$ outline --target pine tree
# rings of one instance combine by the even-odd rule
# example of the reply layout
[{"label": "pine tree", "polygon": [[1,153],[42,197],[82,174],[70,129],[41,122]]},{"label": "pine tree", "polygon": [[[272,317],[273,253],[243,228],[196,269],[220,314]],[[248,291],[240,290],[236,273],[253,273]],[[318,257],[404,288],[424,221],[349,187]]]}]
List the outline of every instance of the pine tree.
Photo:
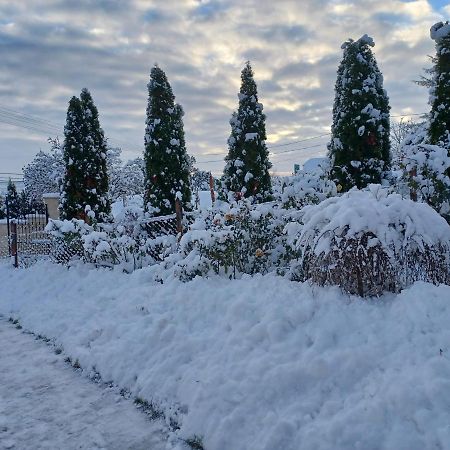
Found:
[{"label": "pine tree", "polygon": [[441,22],[434,25],[430,31],[431,38],[436,41],[436,52],[435,65],[432,72],[434,76],[431,86],[430,97],[431,110],[430,119],[430,124],[428,130],[428,137],[431,144],[438,145],[447,149],[450,157],[450,25],[448,21],[445,24]]},{"label": "pine tree", "polygon": [[343,58],[337,72],[337,79],[335,87],[335,100],[333,110],[332,139],[328,147],[332,168],[332,177],[339,189],[346,191],[353,187],[363,188],[370,183],[381,183],[383,172],[390,168],[389,115],[389,102],[387,94],[383,87],[383,78],[370,47],[374,46],[373,40],[365,35],[357,41],[349,40],[343,44]]},{"label": "pine tree", "polygon": [[15,183],[9,178],[7,189],[6,199],[7,205],[7,209],[9,217],[17,219],[20,218],[21,209],[19,196],[17,190]]},{"label": "pine tree", "polygon": [[269,170],[272,166],[268,158],[268,152],[265,142],[266,138],[265,121],[262,104],[258,102],[257,87],[253,77],[253,71],[249,62],[247,62],[241,73],[241,87],[238,95],[239,101],[238,111],[234,112],[230,121],[231,129],[231,134],[228,140],[229,153],[225,159],[226,163],[222,180],[222,189],[221,196],[227,198],[230,193],[238,198],[241,196],[250,197],[259,202],[266,201],[271,198],[272,190]]},{"label": "pine tree", "polygon": [[2,195],[0,193],[0,220],[4,219],[6,216],[6,208],[5,201]]},{"label": "pine tree", "polygon": [[144,159],[145,163],[145,196],[144,201],[146,210],[155,215],[163,215],[173,213],[175,209],[175,200],[178,195],[185,208],[190,201],[191,197],[189,178],[189,165],[186,150],[182,118],[184,113],[180,105],[175,104],[175,98],[171,87],[163,70],[156,66],[152,68],[148,88],[149,96],[147,110]]},{"label": "pine tree", "polygon": [[88,221],[95,220],[100,221],[109,220],[110,204],[108,194],[108,183],[106,163],[106,157],[107,147],[103,132],[99,125],[98,113],[88,89],[83,89],[80,98],[72,97],[69,104],[65,129],[64,153],[65,171],[63,182],[61,204],[62,217],[66,219],[78,218]]}]

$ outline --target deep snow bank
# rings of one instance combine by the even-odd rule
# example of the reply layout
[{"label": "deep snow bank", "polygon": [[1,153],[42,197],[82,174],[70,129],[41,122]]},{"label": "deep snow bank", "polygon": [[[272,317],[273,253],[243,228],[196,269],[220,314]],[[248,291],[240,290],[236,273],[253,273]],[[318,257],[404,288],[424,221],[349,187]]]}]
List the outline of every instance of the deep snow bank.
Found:
[{"label": "deep snow bank", "polygon": [[85,267],[67,269],[43,263],[26,270],[16,270],[0,264],[0,313],[19,317],[24,327],[57,339],[71,356],[78,359],[83,367],[95,366],[105,380],[110,379],[148,400],[156,400],[167,410],[176,403],[184,412],[179,436],[202,435],[206,450],[389,449],[409,449],[446,448],[450,440],[450,287],[418,283],[401,294],[372,302],[344,297],[337,288],[318,289],[272,276],[257,277],[231,281],[222,279],[196,279],[189,283],[150,284],[149,268],[128,275],[104,270],[89,270]]}]

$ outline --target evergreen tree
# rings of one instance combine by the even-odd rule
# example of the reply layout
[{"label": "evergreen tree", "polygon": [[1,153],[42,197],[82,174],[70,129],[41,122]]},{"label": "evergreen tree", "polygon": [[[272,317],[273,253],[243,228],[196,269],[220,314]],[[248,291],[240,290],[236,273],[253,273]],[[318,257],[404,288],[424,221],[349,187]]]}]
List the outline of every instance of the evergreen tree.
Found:
[{"label": "evergreen tree", "polygon": [[108,182],[106,162],[107,147],[103,132],[99,124],[98,113],[88,89],[83,89],[80,98],[72,97],[69,104],[65,129],[64,153],[65,173],[62,189],[61,207],[62,217],[67,219],[76,218],[89,221],[93,220],[102,221],[109,219],[110,211],[110,203],[108,195]]},{"label": "evergreen tree", "polygon": [[6,208],[5,201],[2,195],[0,193],[0,220],[5,219],[6,215]]},{"label": "evergreen tree", "polygon": [[332,139],[328,147],[332,168],[332,177],[340,189],[346,191],[353,187],[363,188],[370,183],[381,183],[383,172],[390,168],[389,115],[389,102],[387,94],[383,87],[383,78],[370,47],[374,46],[373,40],[365,35],[357,41],[349,40],[343,44],[343,58],[337,72],[337,79],[335,87],[335,100],[333,110]]},{"label": "evergreen tree", "polygon": [[32,211],[32,207],[30,199],[25,190],[20,192],[18,200],[19,200],[19,215],[20,217],[24,217]]},{"label": "evergreen tree", "polygon": [[156,66],[152,68],[148,88],[149,96],[147,110],[144,159],[145,163],[145,196],[144,201],[146,210],[156,215],[172,214],[175,210],[175,200],[178,195],[185,208],[190,201],[191,197],[189,178],[189,162],[186,150],[182,118],[184,113],[181,106],[175,103],[175,98],[171,87],[163,70]]},{"label": "evergreen tree", "polygon": [[70,219],[75,218],[82,219],[86,218],[85,212],[84,193],[85,182],[84,165],[83,138],[83,109],[80,99],[74,96],[70,100],[67,114],[66,123],[64,131],[65,137],[63,148],[63,155],[65,166],[65,171],[62,186],[62,193],[60,202],[61,216],[64,219]]},{"label": "evergreen tree", "polygon": [[239,101],[238,111],[234,112],[230,121],[231,129],[231,134],[228,140],[229,153],[225,159],[226,163],[222,180],[222,189],[221,196],[227,198],[230,193],[239,198],[241,196],[250,197],[259,202],[271,199],[272,190],[269,170],[272,166],[268,158],[268,152],[265,142],[266,138],[265,121],[262,104],[258,102],[257,87],[253,77],[253,71],[249,62],[247,62],[241,73],[241,87],[238,95]]},{"label": "evergreen tree", "polygon": [[8,214],[10,218],[14,218],[18,219],[20,216],[21,209],[20,205],[20,201],[16,186],[14,182],[9,178],[7,189],[6,199],[8,206]]},{"label": "evergreen tree", "polygon": [[448,21],[445,24],[441,22],[434,25],[430,31],[431,38],[436,41],[436,52],[435,65],[432,71],[434,76],[431,84],[430,97],[431,110],[430,119],[430,124],[428,130],[428,137],[431,144],[438,145],[447,149],[450,157],[450,25]]}]

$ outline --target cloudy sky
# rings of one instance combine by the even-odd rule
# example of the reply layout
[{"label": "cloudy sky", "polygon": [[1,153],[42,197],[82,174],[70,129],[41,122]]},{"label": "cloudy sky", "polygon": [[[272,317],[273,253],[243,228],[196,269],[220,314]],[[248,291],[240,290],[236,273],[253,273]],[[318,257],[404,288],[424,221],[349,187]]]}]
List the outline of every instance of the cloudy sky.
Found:
[{"label": "cloudy sky", "polygon": [[290,143],[329,133],[336,69],[342,55],[340,44],[350,37],[356,39],[367,32],[377,42],[374,49],[390,99],[393,116],[422,113],[428,110],[426,90],[412,83],[428,64],[427,55],[434,53],[434,45],[429,36],[429,28],[433,23],[450,17],[449,1],[357,0],[353,1],[329,0],[38,0],[15,1],[0,0],[0,172],[19,172],[39,149],[48,150],[47,136],[62,136],[68,101],[84,87],[89,88],[99,109],[101,122],[111,145],[122,147],[124,159],[142,155],[148,77],[151,66],[156,63],[165,70],[178,101],[185,108],[185,129],[189,153],[195,155],[200,168],[218,173],[222,171],[231,112],[236,109],[241,70],[246,60],[251,60],[267,120],[268,140],[275,172],[291,171],[294,163],[325,153],[327,136],[298,143]]}]

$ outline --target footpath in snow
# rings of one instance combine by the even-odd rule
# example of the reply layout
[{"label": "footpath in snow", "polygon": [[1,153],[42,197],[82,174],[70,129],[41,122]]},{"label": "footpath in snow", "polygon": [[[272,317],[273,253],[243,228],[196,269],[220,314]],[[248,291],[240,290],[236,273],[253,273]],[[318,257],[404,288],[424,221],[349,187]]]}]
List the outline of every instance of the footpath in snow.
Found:
[{"label": "footpath in snow", "polygon": [[96,385],[76,372],[63,361],[63,357],[54,353],[51,348],[40,341],[36,341],[32,335],[23,333],[5,320],[0,318],[0,449],[26,450],[57,449],[159,450],[165,448],[160,424],[150,421],[134,407],[131,401],[124,399],[112,389],[106,389]]}]

